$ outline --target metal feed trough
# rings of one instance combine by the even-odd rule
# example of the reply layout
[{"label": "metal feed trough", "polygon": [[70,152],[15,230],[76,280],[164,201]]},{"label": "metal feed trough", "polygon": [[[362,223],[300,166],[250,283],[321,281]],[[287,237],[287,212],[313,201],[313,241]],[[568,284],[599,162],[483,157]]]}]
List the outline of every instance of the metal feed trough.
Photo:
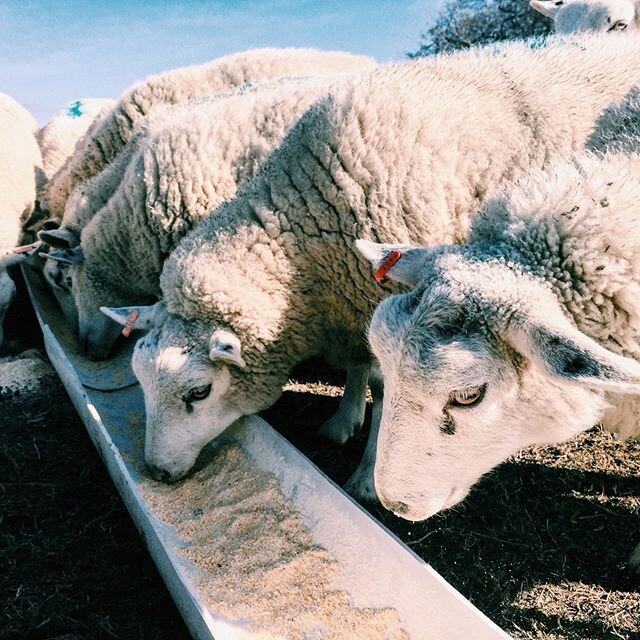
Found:
[{"label": "metal feed trough", "polygon": [[[314,543],[328,550],[337,561],[336,587],[347,592],[351,606],[375,609],[395,608],[401,626],[412,640],[493,640],[510,638],[462,596],[437,573],[374,519],[258,416],[242,419],[228,431],[227,440],[238,444],[255,467],[273,473],[284,496],[292,501],[311,531]],[[194,638],[198,640],[254,640],[274,637],[251,631],[246,619],[235,622],[212,608],[199,588],[201,569],[194,566],[181,550],[186,544],[172,527],[157,516],[158,503],[150,504],[141,488],[147,480],[141,463],[144,422],[143,396],[129,367],[132,339],[128,351],[106,362],[94,363],[82,357],[55,301],[48,291],[38,270],[26,264],[23,271],[44,337],[47,352],[65,386]],[[316,631],[307,636],[314,639],[325,637]]]}]

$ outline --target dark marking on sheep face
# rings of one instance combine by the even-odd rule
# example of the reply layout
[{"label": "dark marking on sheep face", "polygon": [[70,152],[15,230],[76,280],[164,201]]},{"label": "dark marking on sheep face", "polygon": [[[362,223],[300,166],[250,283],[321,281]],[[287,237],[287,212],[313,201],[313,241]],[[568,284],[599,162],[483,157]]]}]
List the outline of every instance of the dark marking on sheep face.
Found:
[{"label": "dark marking on sheep face", "polygon": [[454,418],[450,415],[448,411],[444,410],[443,413],[443,418],[440,424],[440,429],[441,433],[448,435],[454,435],[456,432],[457,426]]}]

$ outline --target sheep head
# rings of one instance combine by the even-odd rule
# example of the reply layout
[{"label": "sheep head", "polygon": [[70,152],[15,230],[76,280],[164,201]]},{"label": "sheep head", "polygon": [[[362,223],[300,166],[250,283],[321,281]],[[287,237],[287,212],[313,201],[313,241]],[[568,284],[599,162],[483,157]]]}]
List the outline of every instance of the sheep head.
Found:
[{"label": "sheep head", "polygon": [[145,459],[151,473],[158,480],[174,482],[185,476],[193,466],[202,448],[240,417],[254,413],[272,404],[280,394],[284,381],[268,369],[253,370],[246,362],[242,341],[235,330],[229,326],[212,320],[188,320],[168,312],[162,302],[150,307],[129,307],[122,309],[101,309],[121,325],[126,324],[133,311],[139,312],[136,328],[149,328],[149,332],[137,342],[132,361],[133,369],[144,391],[146,414]]},{"label": "sheep head", "polygon": [[488,258],[473,252],[472,246],[430,249],[380,245],[359,241],[358,248],[378,270],[391,250],[402,252],[401,258],[386,275],[414,287],[411,292],[386,298],[376,309],[369,330],[369,341],[384,378],[384,398],[375,469],[376,492],[384,505],[405,519],[422,520],[459,502],[482,475],[523,447],[565,440],[597,423],[607,406],[603,392],[640,393],[640,363],[606,350],[570,323],[553,291],[544,283],[498,258]]},{"label": "sheep head", "polygon": [[533,9],[550,18],[554,21],[554,28],[557,33],[569,33],[591,31],[611,32],[637,28],[636,2],[630,0],[530,0],[530,5]]}]

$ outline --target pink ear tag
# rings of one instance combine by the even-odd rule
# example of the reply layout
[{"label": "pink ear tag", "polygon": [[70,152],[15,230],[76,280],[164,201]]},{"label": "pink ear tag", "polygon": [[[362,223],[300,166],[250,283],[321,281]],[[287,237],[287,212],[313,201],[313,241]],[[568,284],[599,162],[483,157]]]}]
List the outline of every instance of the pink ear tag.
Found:
[{"label": "pink ear tag", "polygon": [[41,246],[42,242],[38,241],[31,244],[17,247],[16,246],[13,250],[14,253],[19,254],[27,253]]},{"label": "pink ear tag", "polygon": [[383,284],[388,281],[387,274],[394,265],[399,261],[402,256],[401,252],[397,250],[392,250],[382,264],[375,273],[374,276],[376,280],[379,284]]},{"label": "pink ear tag", "polygon": [[121,333],[124,337],[128,337],[134,328],[134,326],[140,314],[138,310],[133,310],[128,319]]}]

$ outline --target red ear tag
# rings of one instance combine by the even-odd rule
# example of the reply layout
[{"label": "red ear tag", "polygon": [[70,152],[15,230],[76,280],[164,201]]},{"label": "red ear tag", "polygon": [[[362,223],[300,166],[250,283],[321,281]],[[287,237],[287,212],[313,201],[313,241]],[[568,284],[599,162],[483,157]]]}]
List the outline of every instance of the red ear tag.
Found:
[{"label": "red ear tag", "polygon": [[122,334],[124,337],[128,337],[132,331],[139,315],[139,310],[133,310],[126,323],[122,331]]},{"label": "red ear tag", "polygon": [[379,284],[383,284],[388,281],[387,274],[390,270],[399,260],[402,256],[401,252],[397,250],[392,250],[382,264],[375,273],[374,277]]},{"label": "red ear tag", "polygon": [[13,252],[17,254],[27,253],[41,246],[42,242],[38,241],[37,242],[27,245],[20,246],[13,249]]}]

